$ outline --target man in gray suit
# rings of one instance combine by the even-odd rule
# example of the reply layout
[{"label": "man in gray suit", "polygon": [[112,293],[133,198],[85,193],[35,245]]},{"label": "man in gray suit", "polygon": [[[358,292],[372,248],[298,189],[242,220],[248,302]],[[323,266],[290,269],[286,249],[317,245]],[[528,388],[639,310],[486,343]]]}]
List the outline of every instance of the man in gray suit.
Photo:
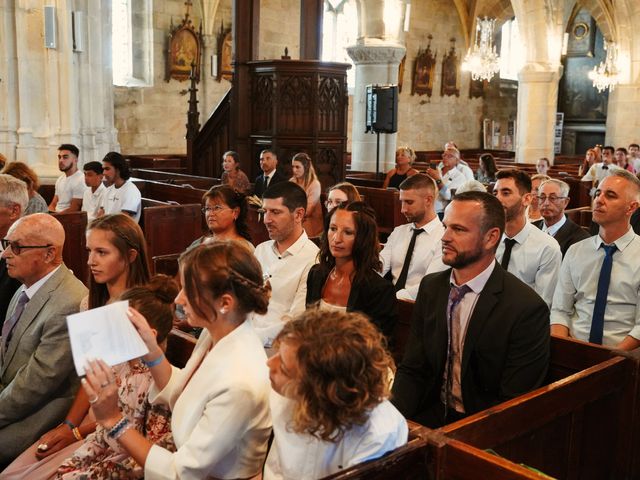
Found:
[{"label": "man in gray suit", "polygon": [[46,214],[34,214],[20,219],[12,225],[3,241],[4,254],[9,275],[23,283],[11,300],[3,326],[0,349],[0,466],[8,464],[27,447],[37,440],[39,436],[61,422],[68,411],[78,387],[78,379],[74,370],[65,316],[78,312],[80,302],[88,291],[62,262],[62,253],[65,237],[64,229],[56,219]]}]

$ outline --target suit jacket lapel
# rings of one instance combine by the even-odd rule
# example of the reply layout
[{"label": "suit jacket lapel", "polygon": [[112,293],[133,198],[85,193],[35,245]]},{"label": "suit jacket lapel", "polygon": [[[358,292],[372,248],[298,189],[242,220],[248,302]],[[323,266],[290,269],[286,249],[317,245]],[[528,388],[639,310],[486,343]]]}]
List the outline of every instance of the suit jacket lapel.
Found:
[{"label": "suit jacket lapel", "polygon": [[[435,299],[434,305],[435,319],[435,332],[425,332],[426,335],[436,334],[437,345],[443,345],[443,348],[437,357],[436,372],[444,372],[445,364],[447,360],[448,336],[448,330],[447,313],[448,299],[450,291],[450,275],[446,275],[444,283],[442,282],[438,291],[432,293]],[[438,374],[438,381],[442,383],[442,375]],[[450,274],[451,270],[446,270]]]},{"label": "suit jacket lapel", "polygon": [[498,302],[498,293],[502,291],[505,271],[497,262],[494,269],[478,299],[468,324],[464,342],[461,370],[461,377],[464,377],[467,366],[469,362],[470,354],[473,350],[476,342],[490,316],[493,309]]},{"label": "suit jacket lapel", "polygon": [[11,361],[16,351],[22,336],[37,316],[49,299],[52,291],[56,289],[61,281],[67,269],[63,264],[45,283],[28,302],[20,318],[14,328],[8,348],[3,358],[1,374],[3,374],[7,366]]}]

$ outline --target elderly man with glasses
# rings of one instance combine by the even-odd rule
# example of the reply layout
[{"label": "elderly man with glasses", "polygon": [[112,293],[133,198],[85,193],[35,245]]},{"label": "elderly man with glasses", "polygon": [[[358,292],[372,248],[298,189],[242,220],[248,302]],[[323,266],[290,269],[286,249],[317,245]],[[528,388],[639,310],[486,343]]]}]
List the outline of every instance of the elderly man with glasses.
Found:
[{"label": "elderly man with glasses", "polygon": [[569,186],[566,182],[556,179],[550,179],[541,184],[538,191],[538,203],[540,212],[544,220],[541,225],[535,225],[543,231],[554,237],[560,246],[563,258],[570,246],[584,239],[590,237],[588,233],[565,215],[565,210],[569,202]]},{"label": "elderly man with glasses", "polygon": [[42,435],[62,421],[72,402],[78,386],[78,380],[74,369],[66,322],[66,316],[78,312],[81,300],[87,293],[87,289],[62,262],[62,250],[66,234],[58,220],[48,214],[34,214],[18,219],[9,229],[2,243],[8,274],[21,283],[11,301],[2,329],[0,341],[0,448],[0,467],[5,466]]}]

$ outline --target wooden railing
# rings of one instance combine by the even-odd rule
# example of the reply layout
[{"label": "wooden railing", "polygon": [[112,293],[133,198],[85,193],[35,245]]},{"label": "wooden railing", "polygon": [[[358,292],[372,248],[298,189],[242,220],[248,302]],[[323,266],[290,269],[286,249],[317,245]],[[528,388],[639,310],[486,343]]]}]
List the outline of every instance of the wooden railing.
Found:
[{"label": "wooden railing", "polygon": [[230,133],[229,129],[230,119],[230,106],[231,90],[229,90],[218,104],[211,115],[202,127],[193,140],[192,155],[189,161],[191,169],[190,173],[195,175],[220,178],[222,174],[222,156],[224,152],[230,149]]}]

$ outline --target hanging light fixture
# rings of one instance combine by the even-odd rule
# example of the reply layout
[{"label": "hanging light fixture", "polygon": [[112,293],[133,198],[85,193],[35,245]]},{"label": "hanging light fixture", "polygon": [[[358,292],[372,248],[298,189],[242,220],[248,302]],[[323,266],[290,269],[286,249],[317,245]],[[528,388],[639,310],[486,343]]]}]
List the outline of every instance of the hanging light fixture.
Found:
[{"label": "hanging light fixture", "polygon": [[615,87],[619,82],[619,72],[617,66],[617,48],[616,43],[604,40],[604,48],[606,52],[605,60],[595,67],[588,73],[588,77],[593,81],[593,86],[600,92],[607,89],[613,91]]},{"label": "hanging light fixture", "polygon": [[471,72],[473,80],[485,80],[489,81],[499,70],[499,57],[493,44],[493,33],[496,19],[486,17],[482,19],[478,17],[476,23],[476,31],[475,44],[469,50],[462,63],[462,70]]}]

